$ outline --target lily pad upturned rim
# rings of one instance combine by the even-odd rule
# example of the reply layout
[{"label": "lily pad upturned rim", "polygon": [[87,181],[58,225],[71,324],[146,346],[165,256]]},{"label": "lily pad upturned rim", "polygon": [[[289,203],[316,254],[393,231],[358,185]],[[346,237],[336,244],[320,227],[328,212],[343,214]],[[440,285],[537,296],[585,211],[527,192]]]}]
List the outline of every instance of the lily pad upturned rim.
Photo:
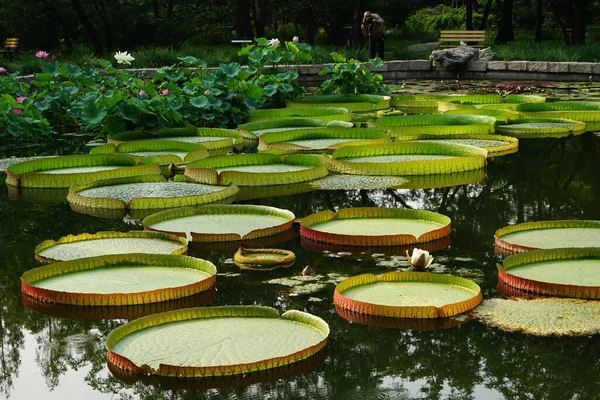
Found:
[{"label": "lily pad upturned rim", "polygon": [[498,264],[498,273],[499,279],[509,285],[522,290],[536,294],[583,299],[600,299],[600,286],[585,286],[545,282],[521,277],[511,274],[510,269],[523,265],[539,262],[563,260],[593,259],[600,259],[600,247],[589,247],[587,248],[564,248],[535,250],[516,254],[510,256],[505,259],[503,265]]},{"label": "lily pad upturned rim", "polygon": [[286,108],[323,107],[339,107],[348,109],[351,112],[365,112],[386,109],[390,107],[390,96],[362,94],[335,94],[331,95],[313,95],[304,97],[296,101],[286,100]]},{"label": "lily pad upturned rim", "polygon": [[350,110],[340,107],[308,107],[304,108],[286,108],[266,109],[250,110],[247,120],[249,122],[254,122],[269,119],[317,119],[327,123],[334,120],[345,121],[351,121],[352,116]]},{"label": "lily pad upturned rim", "polygon": [[[161,172],[158,164],[152,164],[136,165],[136,161],[130,156],[123,154],[85,154],[45,158],[30,160],[14,164],[6,169],[6,184],[12,186],[34,188],[66,188],[74,185],[101,179],[119,178],[142,175],[159,175]],[[60,174],[48,174],[42,172],[49,170],[60,168],[89,167],[96,166],[117,166],[113,169],[90,172],[79,172]]]},{"label": "lily pad upturned rim", "polygon": [[[290,266],[295,262],[296,256],[292,251],[283,249],[267,248],[249,248],[240,246],[238,250],[233,257],[233,261],[238,265],[246,266],[250,267],[254,266],[261,267],[275,267]],[[275,256],[278,258],[258,258],[246,256],[249,254],[266,254]]]},{"label": "lily pad upturned rim", "polygon": [[[442,318],[449,317],[469,311],[478,305],[482,300],[482,294],[479,285],[468,279],[448,275],[425,272],[389,272],[378,277],[372,274],[363,274],[349,278],[341,282],[336,286],[334,294],[334,304],[356,313],[374,315],[383,317],[404,318]],[[445,305],[441,307],[429,306],[395,306],[376,304],[355,300],[343,295],[344,291],[353,287],[381,282],[407,282],[405,281],[449,284],[466,288],[476,293],[472,298],[462,301]]]},{"label": "lily pad upturned rim", "polygon": [[[177,197],[143,197],[135,198],[128,202],[119,199],[107,197],[88,197],[79,193],[79,192],[90,189],[105,186],[109,186],[138,183],[167,182],[169,181],[161,175],[144,175],[140,176],[101,180],[97,180],[82,184],[71,186],[68,193],[67,200],[73,209],[78,210],[95,209],[113,209],[129,211],[130,210],[153,210],[189,206],[195,206],[223,201],[231,199],[239,192],[239,188],[234,184],[223,186],[221,190],[209,193]],[[181,181],[176,177],[175,182]],[[196,183],[188,183],[191,185]]]},{"label": "lily pad upturned rim", "polygon": [[45,264],[65,261],[42,256],[41,252],[55,246],[68,243],[72,243],[84,241],[103,239],[124,238],[137,238],[158,239],[173,242],[181,246],[170,254],[175,255],[182,255],[186,253],[188,249],[188,241],[178,236],[160,232],[140,231],[118,232],[120,231],[101,231],[93,234],[87,233],[63,236],[57,240],[46,240],[36,246],[34,253],[37,261]]},{"label": "lily pad upturned rim", "polygon": [[447,317],[443,318],[400,318],[386,317],[374,315],[355,312],[342,307],[336,304],[335,309],[336,313],[341,317],[349,321],[358,323],[362,325],[377,327],[396,329],[425,330],[427,331],[449,329],[464,324],[470,321],[472,317],[468,315],[463,319]]},{"label": "lily pad upturned rim", "polygon": [[193,242],[226,242],[248,240],[260,238],[277,234],[291,229],[295,220],[295,216],[291,211],[274,207],[257,205],[241,205],[237,204],[223,205],[216,204],[197,207],[184,207],[162,211],[151,215],[142,220],[145,230],[157,231],[162,232],[169,233],[186,238],[186,232],[171,232],[158,230],[151,227],[151,225],[168,220],[198,215],[223,214],[249,214],[275,216],[288,221],[286,223],[262,229],[257,229],[242,236],[236,233],[218,234],[191,232],[191,237]]},{"label": "lily pad upturned rim", "polygon": [[440,140],[442,144],[444,140],[453,140],[469,139],[478,140],[501,141],[506,143],[505,145],[497,146],[492,146],[480,147],[487,151],[487,157],[499,156],[513,153],[518,151],[519,139],[514,137],[502,135],[490,134],[485,135],[481,134],[468,134],[458,137],[455,135],[432,135],[422,134],[424,135],[405,136],[401,136],[394,138],[394,142],[401,142],[413,140],[427,140],[431,141]]},{"label": "lily pad upturned rim", "polygon": [[[172,300],[196,294],[209,289],[214,286],[217,271],[215,265],[208,261],[202,259],[181,255],[150,254],[140,253],[110,255],[84,258],[51,264],[34,268],[25,272],[21,277],[22,293],[44,302],[89,306],[112,306],[135,305]],[[75,272],[122,265],[133,264],[151,266],[164,266],[195,269],[208,273],[209,277],[191,284],[178,287],[167,287],[149,291],[129,293],[81,293],[60,291],[42,288],[35,286],[35,282],[46,278]]]},{"label": "lily pad upturned rim", "polygon": [[498,229],[494,235],[494,244],[507,252],[502,254],[511,254],[535,250],[540,249],[508,242],[502,239],[502,236],[517,232],[541,229],[564,228],[595,228],[600,229],[600,221],[594,220],[550,220],[546,221],[535,221],[522,223],[511,225]]},{"label": "lily pad upturned rim", "polygon": [[[500,134],[513,136],[519,138],[535,138],[558,137],[562,137],[570,135],[579,135],[586,132],[586,123],[578,120],[565,118],[541,118],[523,117],[517,120],[508,122],[507,124],[499,125],[496,129]],[[528,126],[524,127],[514,126],[524,124],[552,124],[556,126],[550,127],[545,126],[541,127]]]},{"label": "lily pad upturned rim", "polygon": [[[184,378],[219,376],[226,376],[250,373],[257,371],[279,367],[306,359],[314,355],[326,345],[330,331],[327,323],[319,317],[302,311],[290,310],[280,315],[278,310],[270,307],[260,306],[221,306],[217,307],[206,307],[172,311],[143,317],[121,326],[111,331],[107,337],[106,345],[108,352],[108,361],[118,368],[130,372],[143,375],[154,375]],[[126,336],[137,331],[155,326],[196,319],[213,318],[239,318],[248,318],[283,319],[311,326],[322,333],[323,339],[319,343],[297,352],[285,356],[262,360],[250,363],[204,367],[178,366],[161,364],[157,369],[153,369],[146,365],[139,366],[127,358],[112,351],[117,342]]]},{"label": "lily pad upturned rim", "polygon": [[[336,212],[327,210],[315,213],[300,219],[301,226],[300,231],[301,236],[314,241],[343,245],[364,246],[396,246],[427,242],[443,238],[451,233],[451,218],[433,211],[393,208],[358,207],[341,209]],[[408,234],[371,235],[353,235],[330,233],[311,228],[314,224],[341,219],[359,219],[361,218],[392,218],[424,220],[439,223],[442,227],[425,233],[417,238],[413,235]]]},{"label": "lily pad upturned rim", "polygon": [[[132,141],[118,143],[108,143],[104,145],[95,147],[90,150],[90,154],[125,154],[130,156],[139,161],[147,157],[156,157],[159,161],[160,165],[178,164],[208,157],[209,155],[207,147],[200,143],[193,143],[170,140],[156,139]],[[145,156],[131,154],[136,152],[160,152],[166,154]],[[187,153],[183,159],[177,153]],[[171,150],[174,154],[168,154]]]},{"label": "lily pad upturned rim", "polygon": [[53,317],[86,320],[126,319],[130,320],[157,313],[188,308],[205,306],[213,302],[217,296],[217,291],[215,285],[206,290],[196,294],[172,300],[152,303],[118,306],[83,306],[67,304],[61,304],[44,302],[31,297],[23,293],[22,296],[22,302],[24,306],[34,311]]}]

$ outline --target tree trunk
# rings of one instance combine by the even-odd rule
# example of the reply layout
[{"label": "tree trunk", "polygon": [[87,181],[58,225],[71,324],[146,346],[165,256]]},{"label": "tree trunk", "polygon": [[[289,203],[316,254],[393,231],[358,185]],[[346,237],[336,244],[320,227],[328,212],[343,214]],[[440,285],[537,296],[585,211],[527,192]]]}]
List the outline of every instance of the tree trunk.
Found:
[{"label": "tree trunk", "polygon": [[473,4],[472,0],[466,0],[465,4],[466,6],[466,30],[473,30]]},{"label": "tree trunk", "polygon": [[105,39],[106,49],[108,53],[112,53],[115,49],[114,42],[114,37],[111,24],[106,11],[105,5],[103,0],[94,0],[93,3],[97,13],[101,20],[104,27]]},{"label": "tree trunk", "polygon": [[255,0],[253,3],[254,24],[256,36],[260,38],[265,36],[265,30],[268,18],[269,0]]},{"label": "tree trunk", "polygon": [[352,42],[353,46],[361,46],[363,37],[362,32],[360,28],[363,16],[364,11],[363,0],[355,0],[354,3],[353,24],[352,27]]},{"label": "tree trunk", "polygon": [[573,45],[585,45],[586,20],[586,10],[589,0],[573,0],[573,27],[571,41]]},{"label": "tree trunk", "polygon": [[250,0],[240,0],[236,2],[237,6],[236,30],[238,39],[252,39],[253,37],[252,27],[251,23],[249,9],[250,11]]},{"label": "tree trunk", "polygon": [[542,0],[536,0],[536,15],[535,36],[535,42],[540,43],[542,42],[542,28],[544,20],[543,19],[543,9]]},{"label": "tree trunk", "polygon": [[487,0],[482,16],[482,19],[480,23],[479,30],[485,30],[487,25],[487,21],[490,14],[491,9],[493,1],[494,0]]},{"label": "tree trunk", "polygon": [[65,45],[69,51],[72,51],[73,47],[67,25],[54,5],[46,0],[40,0],[43,5],[46,9],[50,11],[50,13],[54,14],[61,28],[63,35]]},{"label": "tree trunk", "polygon": [[160,17],[159,0],[152,0],[152,5],[153,15],[155,19],[161,18]]},{"label": "tree trunk", "polygon": [[85,12],[81,3],[81,0],[70,0],[73,8],[86,32],[88,35],[94,49],[94,53],[97,55],[103,55],[103,48],[102,43],[94,26],[94,25]]},{"label": "tree trunk", "polygon": [[513,13],[513,6],[514,0],[496,0],[501,7],[501,17],[500,17],[498,34],[496,38],[496,43],[504,43],[515,40],[514,33],[514,28],[512,19]]},{"label": "tree trunk", "polygon": [[315,37],[314,33],[316,28],[315,19],[313,15],[313,7],[312,0],[305,0],[304,4],[303,13],[303,19],[304,33],[306,42],[310,44],[310,45],[314,45],[314,41]]},{"label": "tree trunk", "polygon": [[[568,47],[572,45],[571,36],[568,29],[569,26],[572,26],[573,16],[572,18],[573,11],[571,7],[566,10],[560,10],[557,5],[553,0],[549,0],[548,3],[549,8],[553,15],[556,22],[561,29],[565,43]],[[566,18],[563,21],[563,15]],[[571,6],[571,4],[568,5]]]}]

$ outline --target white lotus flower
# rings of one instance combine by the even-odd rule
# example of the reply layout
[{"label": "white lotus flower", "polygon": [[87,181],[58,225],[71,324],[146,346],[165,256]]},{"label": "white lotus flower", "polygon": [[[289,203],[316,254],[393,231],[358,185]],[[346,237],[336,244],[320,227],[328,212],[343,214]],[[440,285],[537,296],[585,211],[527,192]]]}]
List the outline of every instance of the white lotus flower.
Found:
[{"label": "white lotus flower", "polygon": [[117,53],[113,56],[117,61],[117,63],[121,64],[125,64],[129,65],[134,59],[128,52],[115,52]]},{"label": "white lotus flower", "polygon": [[407,259],[410,265],[414,267],[419,269],[423,269],[427,268],[431,264],[433,260],[433,256],[430,255],[428,251],[416,248],[414,248],[412,254],[413,255],[409,255],[408,250],[406,251]]},{"label": "white lotus flower", "polygon": [[279,46],[280,42],[279,39],[275,38],[271,38],[273,39],[270,39],[269,44],[270,42],[270,46],[275,47]]}]

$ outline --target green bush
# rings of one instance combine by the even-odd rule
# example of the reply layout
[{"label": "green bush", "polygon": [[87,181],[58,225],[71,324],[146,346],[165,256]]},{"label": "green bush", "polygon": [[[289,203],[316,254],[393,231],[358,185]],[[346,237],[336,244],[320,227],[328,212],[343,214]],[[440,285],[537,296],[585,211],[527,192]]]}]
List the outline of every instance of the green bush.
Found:
[{"label": "green bush", "polygon": [[[414,32],[436,32],[440,30],[465,29],[465,7],[452,7],[440,4],[432,8],[423,8],[418,11],[407,19],[406,24],[407,29]],[[474,26],[479,26],[482,16],[478,13],[473,11],[473,22]],[[488,24],[493,23],[493,20],[488,20]]]}]

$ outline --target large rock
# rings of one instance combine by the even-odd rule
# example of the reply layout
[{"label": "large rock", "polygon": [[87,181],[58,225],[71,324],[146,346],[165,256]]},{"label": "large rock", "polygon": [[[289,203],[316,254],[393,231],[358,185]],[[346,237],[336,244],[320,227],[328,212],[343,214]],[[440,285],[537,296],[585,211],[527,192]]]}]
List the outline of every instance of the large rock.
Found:
[{"label": "large rock", "polygon": [[465,46],[459,46],[459,47],[433,51],[430,57],[433,67],[438,68],[442,68],[448,70],[456,70],[465,66],[470,61],[490,61],[493,57],[494,54],[490,48],[481,49]]}]

